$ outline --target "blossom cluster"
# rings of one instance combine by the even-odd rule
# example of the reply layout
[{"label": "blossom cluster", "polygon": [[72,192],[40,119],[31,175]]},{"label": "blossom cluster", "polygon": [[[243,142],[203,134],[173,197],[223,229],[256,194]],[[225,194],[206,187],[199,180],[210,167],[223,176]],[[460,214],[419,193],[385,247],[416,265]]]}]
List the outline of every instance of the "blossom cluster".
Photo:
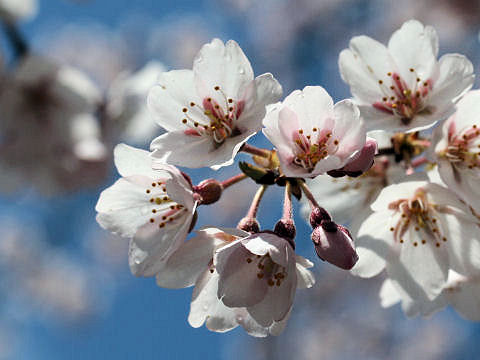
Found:
[{"label": "blossom cluster", "polygon": [[[322,86],[309,86],[292,92],[282,100],[282,87],[270,73],[255,77],[251,64],[237,42],[215,39],[201,48],[194,61],[192,70],[172,70],[159,75],[146,100],[150,114],[165,132],[153,140],[148,151],[121,144],[114,148],[114,161],[121,178],[101,193],[96,207],[98,223],[104,228],[130,240],[129,265],[135,276],[155,277],[159,286],[169,288],[194,287],[188,320],[193,327],[205,326],[212,331],[226,332],[240,325],[252,336],[278,335],[285,327],[293,306],[296,289],[313,287],[312,262],[296,253],[296,232],[292,199],[302,200],[305,215],[312,228],[311,239],[314,251],[320,259],[361,277],[372,277],[384,271],[388,275],[380,293],[384,306],[401,301],[407,315],[427,315],[449,303],[470,320],[480,318],[478,278],[480,273],[480,194],[476,184],[478,178],[480,133],[474,118],[479,103],[480,91],[469,91],[474,82],[473,65],[463,55],[447,54],[438,59],[438,39],[434,29],[411,19],[393,34],[387,46],[365,36],[354,37],[338,57],[341,77],[350,87],[352,98],[335,103]],[[226,190],[244,179],[257,184],[258,189],[245,216],[239,219],[237,229],[208,224],[195,230],[198,210],[218,201]],[[262,228],[257,218],[263,195],[269,186],[284,187],[283,214],[272,229]],[[195,185],[187,174],[177,167],[219,169],[232,165],[239,152],[252,155],[251,161],[239,162],[241,173],[226,180],[206,179]],[[273,149],[258,148],[247,142],[260,131],[273,144]]]}]

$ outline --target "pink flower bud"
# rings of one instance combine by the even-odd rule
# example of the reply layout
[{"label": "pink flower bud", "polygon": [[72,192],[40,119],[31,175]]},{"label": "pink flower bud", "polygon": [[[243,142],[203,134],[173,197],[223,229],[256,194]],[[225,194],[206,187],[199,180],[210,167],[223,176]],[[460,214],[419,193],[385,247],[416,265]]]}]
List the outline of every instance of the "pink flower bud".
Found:
[{"label": "pink flower bud", "polygon": [[320,225],[322,221],[329,220],[331,220],[331,216],[329,214],[324,208],[320,207],[316,207],[311,212],[309,220],[312,227],[313,228],[315,228]]},{"label": "pink flower bud", "polygon": [[345,270],[349,270],[354,266],[358,259],[358,256],[355,250],[353,240],[348,230],[348,229],[329,220],[324,220],[319,227],[318,225],[314,230],[311,236],[312,240],[314,243],[316,252],[319,258]]},{"label": "pink flower bud", "polygon": [[374,162],[374,157],[378,150],[377,140],[368,137],[364,146],[360,152],[347,164],[343,168],[329,171],[328,174],[333,177],[341,177],[346,175],[352,177],[357,177],[370,169]]},{"label": "pink flower bud", "polygon": [[201,182],[193,188],[195,193],[199,195],[201,204],[207,205],[215,202],[219,200],[221,196],[223,189],[221,183],[214,179],[206,179]]},{"label": "pink flower bud", "polygon": [[237,226],[238,229],[248,232],[253,233],[258,233],[260,230],[260,226],[258,221],[254,218],[249,217],[245,217],[240,220],[240,221]]},{"label": "pink flower bud", "polygon": [[293,220],[291,219],[280,219],[276,224],[274,229],[274,233],[279,236],[288,239],[294,239],[296,234],[296,228]]},{"label": "pink flower bud", "polygon": [[372,138],[367,138],[366,142],[359,155],[353,160],[344,166],[343,170],[348,173],[351,172],[358,172],[363,173],[370,169],[374,162],[374,157],[378,150],[378,146],[376,140]]}]

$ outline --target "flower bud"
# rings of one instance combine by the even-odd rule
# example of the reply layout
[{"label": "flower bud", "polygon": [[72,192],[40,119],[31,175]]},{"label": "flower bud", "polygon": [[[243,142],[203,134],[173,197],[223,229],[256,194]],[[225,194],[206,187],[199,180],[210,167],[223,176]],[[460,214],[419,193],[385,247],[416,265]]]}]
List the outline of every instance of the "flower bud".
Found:
[{"label": "flower bud", "polygon": [[374,157],[377,152],[378,148],[377,141],[372,138],[367,138],[366,142],[364,146],[360,152],[347,164],[343,168],[339,169],[332,170],[327,172],[327,174],[335,178],[344,176],[357,177],[370,169],[374,162]]},{"label": "flower bud", "polygon": [[221,196],[223,189],[221,183],[214,179],[206,179],[201,182],[193,188],[196,194],[200,195],[200,200],[202,204],[206,205],[211,204],[219,200]]},{"label": "flower bud", "polygon": [[293,220],[291,219],[280,219],[276,224],[274,229],[274,233],[281,237],[288,239],[294,239],[296,234],[296,228]]},{"label": "flower bud", "polygon": [[359,155],[353,160],[344,166],[343,170],[347,173],[348,176],[355,176],[349,173],[361,174],[365,172],[370,169],[374,162],[374,157],[378,150],[378,146],[376,140],[372,138],[367,138],[366,142]]},{"label": "flower bud", "polygon": [[311,236],[313,242],[315,246],[315,250],[319,258],[345,270],[349,270],[354,266],[358,259],[358,256],[355,250],[353,241],[348,229],[329,220],[324,220],[319,227],[318,225],[314,230]]},{"label": "flower bud", "polygon": [[316,207],[311,212],[309,220],[312,228],[315,228],[320,225],[322,221],[327,220],[331,220],[331,216],[329,214],[324,208],[320,207]]},{"label": "flower bud", "polygon": [[259,223],[255,218],[249,217],[245,217],[240,220],[240,221],[237,226],[238,229],[248,232],[253,233],[257,233],[260,231],[260,227]]}]

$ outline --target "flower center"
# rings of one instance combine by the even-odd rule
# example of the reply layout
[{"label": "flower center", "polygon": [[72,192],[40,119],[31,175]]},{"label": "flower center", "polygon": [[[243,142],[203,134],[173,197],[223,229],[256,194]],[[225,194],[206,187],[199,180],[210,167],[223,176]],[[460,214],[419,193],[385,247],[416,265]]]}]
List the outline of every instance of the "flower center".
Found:
[{"label": "flower center", "polygon": [[[422,245],[426,244],[428,240],[434,241],[436,247],[440,247],[441,241],[446,242],[447,240],[439,226],[438,220],[434,216],[436,212],[434,205],[428,203],[424,190],[418,189],[412,199],[401,199],[389,204],[389,208],[401,213],[401,217],[395,226],[390,228],[393,233],[395,242],[402,244],[405,242],[403,236],[409,231],[414,231],[419,233],[418,238]],[[419,242],[414,240],[413,246],[417,247]],[[411,238],[415,240],[415,235]]]},{"label": "flower center", "polygon": [[149,221],[152,225],[158,223],[158,228],[164,228],[167,224],[172,223],[176,220],[182,217],[184,213],[188,211],[184,206],[171,200],[166,191],[165,181],[151,182],[151,186],[144,191],[151,196],[149,200],[150,204],[150,217]]},{"label": "flower center", "polygon": [[[187,106],[182,109],[184,116],[181,122],[189,128],[184,131],[185,135],[196,136],[206,136],[212,138],[216,147],[220,146],[227,138],[236,136],[241,133],[236,124],[236,122],[243,112],[245,101],[236,101],[232,98],[228,98],[219,86],[215,86],[214,90],[220,93],[224,100],[222,104],[218,102],[210,97],[204,98],[201,105],[194,102],[189,103],[190,110]],[[195,114],[190,115],[191,110],[195,108],[200,111],[200,117]]]},{"label": "flower center", "polygon": [[[390,81],[390,86],[386,85],[384,80],[379,79],[378,83],[383,95],[382,101],[375,102],[373,105],[378,110],[400,117],[403,124],[408,125],[416,114],[429,114],[431,109],[425,106],[426,100],[433,87],[432,79],[423,80],[417,76],[413,89],[410,89],[406,82],[402,78],[399,74],[390,72],[386,75]],[[415,73],[415,69],[411,68],[410,72]]]},{"label": "flower center", "polygon": [[452,163],[466,166],[471,169],[480,167],[480,161],[478,157],[480,153],[480,131],[476,124],[470,127],[465,129],[458,134],[455,134],[455,124],[453,121],[450,125],[448,136],[448,146],[444,151],[439,153],[440,156],[445,157]]},{"label": "flower center", "polygon": [[334,154],[338,148],[339,141],[336,139],[332,141],[332,133],[328,130],[319,130],[314,127],[310,134],[305,134],[304,130],[300,129],[292,135],[295,145],[293,162],[297,165],[302,167],[311,172],[312,172],[319,161],[325,158],[330,154]]},{"label": "flower center", "polygon": [[258,268],[257,276],[258,280],[265,281],[267,282],[268,286],[280,286],[284,280],[288,275],[285,268],[275,263],[271,258],[269,254],[262,256],[258,255],[246,258],[247,263]]}]

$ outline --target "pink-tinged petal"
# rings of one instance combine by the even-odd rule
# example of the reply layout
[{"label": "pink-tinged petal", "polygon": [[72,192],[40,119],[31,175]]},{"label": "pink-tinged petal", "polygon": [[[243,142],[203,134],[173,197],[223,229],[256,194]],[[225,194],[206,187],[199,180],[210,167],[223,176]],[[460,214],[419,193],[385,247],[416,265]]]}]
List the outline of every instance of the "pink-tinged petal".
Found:
[{"label": "pink-tinged petal", "polygon": [[135,148],[125,144],[118,144],[114,150],[114,158],[115,164],[120,175],[124,177],[135,175],[143,175],[154,179],[162,177],[170,177],[164,172],[157,172],[152,169],[151,164],[151,160],[149,152],[144,150]]},{"label": "pink-tinged petal", "polygon": [[363,148],[355,155],[353,159],[348,162],[342,169],[342,170],[348,174],[352,173],[357,174],[355,173],[361,174],[365,172],[371,168],[374,162],[374,158],[378,150],[377,143],[373,138],[368,138]]},{"label": "pink-tinged petal", "polygon": [[268,254],[270,255],[272,259],[275,263],[286,267],[289,260],[288,253],[288,249],[290,246],[286,240],[274,234],[260,232],[246,239],[242,240],[242,244],[247,250],[253,254],[262,256]]},{"label": "pink-tinged petal", "polygon": [[[264,299],[255,305],[246,308],[247,310],[252,317],[262,326],[269,326],[276,322],[282,321],[289,313],[292,306],[297,286],[296,267],[296,261],[289,261],[286,277],[280,286],[270,286]],[[290,247],[289,252],[289,258],[293,260],[294,258],[294,252]]]},{"label": "pink-tinged petal", "polygon": [[[430,26],[425,26],[417,20],[411,20],[404,23],[401,28],[393,33],[388,44],[388,49],[390,54],[394,58],[399,70],[401,76],[406,81],[410,88],[414,88],[416,82],[416,78],[426,79],[430,78],[435,68],[438,51],[438,37],[434,28]],[[410,69],[414,69],[413,73]]]},{"label": "pink-tinged petal", "polygon": [[231,40],[224,44],[220,39],[215,39],[203,46],[194,60],[193,69],[197,91],[200,94],[204,97],[211,97],[223,102],[224,100],[215,89],[218,85],[226,96],[234,99],[238,99],[247,85],[254,80],[253,72],[250,63],[240,47],[235,41]]},{"label": "pink-tinged petal", "polygon": [[429,103],[435,110],[439,112],[447,113],[448,109],[452,108],[453,104],[472,87],[474,80],[473,65],[465,56],[457,54],[446,54],[439,59],[438,65],[437,76],[433,79],[434,83],[433,91],[429,99]]},{"label": "pink-tinged petal", "polygon": [[334,139],[339,139],[339,146],[337,151],[335,154],[345,161],[354,153],[362,149],[366,140],[366,134],[365,125],[363,121],[360,117],[359,109],[349,100],[343,100],[336,104],[334,108],[335,118],[335,126],[332,135]]},{"label": "pink-tinged petal", "polygon": [[306,86],[302,91],[296,90],[286,97],[283,103],[285,107],[288,107],[292,112],[296,114],[298,121],[298,126],[296,130],[301,129],[309,131],[313,128],[316,127],[321,129],[327,127],[332,123],[329,119],[333,118],[333,101],[332,99],[325,89],[320,86]]},{"label": "pink-tinged petal", "polygon": [[171,288],[180,288],[192,286],[200,275],[209,265],[212,260],[215,249],[219,246],[225,244],[228,237],[233,241],[235,238],[216,228],[206,228],[196,232],[197,235],[181,245],[168,259],[165,265],[157,275],[157,284],[162,287]]},{"label": "pink-tinged petal", "polygon": [[151,89],[148,95],[147,104],[151,115],[155,121],[167,131],[172,131],[183,130],[187,128],[182,122],[185,117],[184,109],[188,109],[189,115],[195,118],[203,119],[203,111],[194,106],[190,106],[191,103],[200,104],[201,100],[198,96],[194,84],[194,75],[192,70],[173,70],[161,74],[158,79],[158,84]]},{"label": "pink-tinged petal", "polygon": [[215,255],[214,260],[214,264],[220,276],[218,292],[218,298],[222,300],[225,305],[229,307],[245,307],[254,305],[260,302],[266,295],[268,288],[267,282],[258,278],[259,269],[254,261],[250,262],[246,259],[252,259],[254,256],[242,244],[240,240],[218,250]]},{"label": "pink-tinged petal", "polygon": [[313,273],[307,269],[313,267],[313,263],[307,259],[302,257],[303,256],[296,255],[296,265],[297,287],[298,289],[311,288],[315,283],[315,279]]},{"label": "pink-tinged petal", "polygon": [[238,326],[234,309],[226,307],[217,297],[218,276],[217,272],[211,273],[208,269],[202,273],[197,282],[193,291],[188,322],[192,327],[197,328],[206,323],[206,327],[211,331],[222,332],[228,331]]}]

